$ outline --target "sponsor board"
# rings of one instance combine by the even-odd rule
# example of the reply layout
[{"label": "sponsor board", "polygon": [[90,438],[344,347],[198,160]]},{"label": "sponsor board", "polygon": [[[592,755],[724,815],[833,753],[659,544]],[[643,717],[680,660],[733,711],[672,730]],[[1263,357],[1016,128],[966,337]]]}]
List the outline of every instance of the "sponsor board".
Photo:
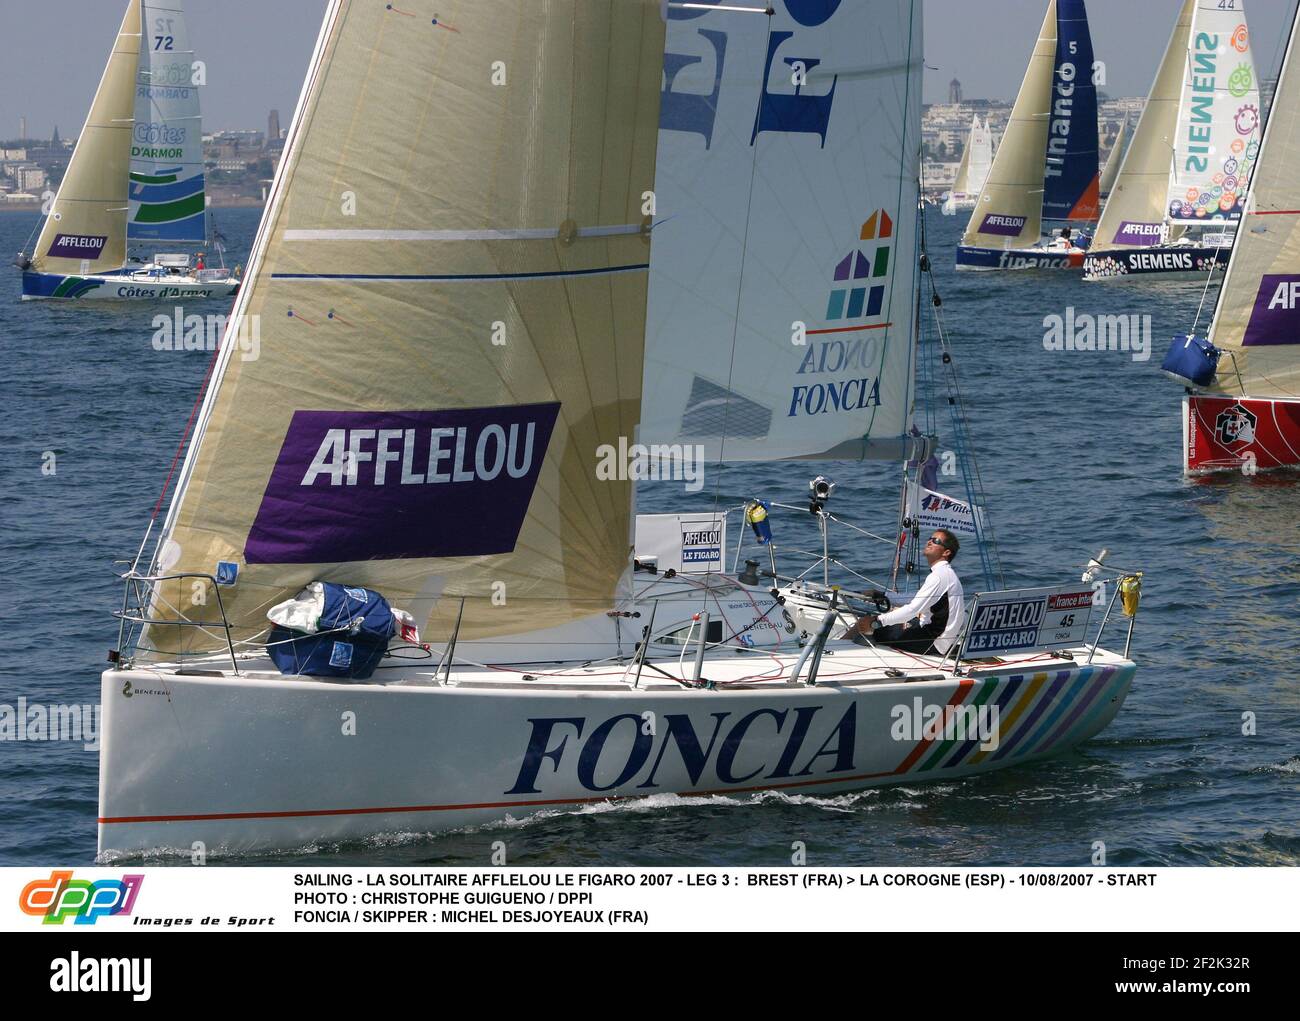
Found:
[{"label": "sponsor board", "polygon": [[[971,504],[921,486],[915,483],[908,483],[909,514],[922,530],[929,531],[941,528],[961,535],[976,536],[975,514]],[[982,512],[979,517],[982,524]]]},{"label": "sponsor board", "polygon": [[48,257],[93,260],[99,257],[107,241],[107,236],[89,235],[76,235],[59,233],[55,238],[48,252]]},{"label": "sponsor board", "polygon": [[971,610],[960,658],[972,658],[1077,646],[1084,643],[1093,601],[1093,589],[1072,586],[979,593]]},{"label": "sponsor board", "polygon": [[726,540],[726,519],[724,515],[678,514],[638,514],[636,522],[636,555],[638,559],[656,558],[659,571],[673,570],[679,573],[694,573],[717,572],[723,569]]}]

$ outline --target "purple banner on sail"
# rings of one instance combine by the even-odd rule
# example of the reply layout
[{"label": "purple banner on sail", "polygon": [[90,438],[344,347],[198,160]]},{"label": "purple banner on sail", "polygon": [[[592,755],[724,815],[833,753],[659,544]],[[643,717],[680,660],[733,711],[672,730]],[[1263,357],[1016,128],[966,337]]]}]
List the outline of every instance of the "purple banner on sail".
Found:
[{"label": "purple banner on sail", "polygon": [[1249,322],[1242,338],[1242,346],[1300,345],[1300,274],[1265,274],[1262,278]]},{"label": "purple banner on sail", "polygon": [[247,563],[335,563],[367,560],[489,555],[513,551],[544,461],[560,407],[559,403],[424,411],[295,411],[244,549]]},{"label": "purple banner on sail", "polygon": [[1160,244],[1163,224],[1158,222],[1127,221],[1122,222],[1114,237],[1114,244],[1136,246],[1151,246]]},{"label": "purple banner on sail", "polygon": [[81,235],[72,235],[59,233],[55,238],[48,252],[48,257],[93,260],[98,258],[107,242],[107,236]]},{"label": "purple banner on sail", "polygon": [[1000,214],[987,214],[979,227],[979,233],[1006,236],[1018,236],[1023,230],[1026,224],[1026,217]]}]

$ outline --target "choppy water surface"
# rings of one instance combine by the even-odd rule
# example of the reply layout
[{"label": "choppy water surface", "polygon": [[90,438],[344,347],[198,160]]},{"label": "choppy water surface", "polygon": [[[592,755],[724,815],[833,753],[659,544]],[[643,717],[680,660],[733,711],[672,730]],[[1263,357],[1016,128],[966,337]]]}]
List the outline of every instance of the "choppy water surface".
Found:
[{"label": "choppy water surface", "polygon": [[[1076,275],[954,274],[950,260],[960,221],[932,216],[931,245],[1009,585],[1065,581],[1097,548],[1110,547],[1113,562],[1147,572],[1133,652],[1141,667],[1124,711],[1104,734],[1066,757],[968,780],[835,796],[785,795],[680,799],[664,796],[442,835],[396,834],[360,845],[311,847],[286,855],[231,859],[232,863],[481,864],[504,838],[512,865],[782,864],[802,840],[811,864],[1087,864],[1095,841],[1105,841],[1109,864],[1298,864],[1300,858],[1300,688],[1294,662],[1300,647],[1300,477],[1294,474],[1185,481],[1180,472],[1179,388],[1157,370],[1169,336],[1192,325],[1202,292],[1196,284],[1086,285]],[[18,273],[0,273],[0,450],[3,539],[0,543],[0,702],[92,703],[115,630],[109,613],[120,598],[111,562],[134,554],[207,366],[206,352],[158,352],[151,345],[153,309],[20,302]],[[89,863],[95,852],[97,756],[78,744],[0,742],[0,863]],[[701,509],[757,496],[797,504],[807,492],[805,465],[732,468],[684,505],[680,486],[644,485],[641,510]],[[1044,316],[1075,314],[1149,314],[1153,357],[1135,361],[1129,352],[1046,351]],[[885,530],[897,504],[896,468],[837,463],[820,468],[838,482],[834,511]],[[843,559],[870,574],[884,574],[886,551],[850,542],[838,547]],[[220,217],[242,258],[256,228],[257,211],[232,211]],[[0,252],[19,251],[35,218],[0,213]],[[1242,736],[1244,712],[1255,713],[1257,735]],[[47,450],[56,453],[56,475],[41,474]],[[957,564],[974,582],[975,557]]]}]

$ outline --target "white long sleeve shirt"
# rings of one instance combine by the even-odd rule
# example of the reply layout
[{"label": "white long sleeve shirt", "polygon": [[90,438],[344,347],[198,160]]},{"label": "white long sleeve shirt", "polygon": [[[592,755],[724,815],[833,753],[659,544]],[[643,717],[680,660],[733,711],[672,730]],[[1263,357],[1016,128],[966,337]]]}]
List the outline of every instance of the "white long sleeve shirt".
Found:
[{"label": "white long sleeve shirt", "polygon": [[928,577],[906,605],[897,606],[907,596],[892,592],[887,593],[895,608],[879,616],[876,623],[881,626],[900,624],[918,617],[922,626],[930,623],[932,608],[946,594],[948,613],[946,625],[941,635],[932,640],[939,653],[947,653],[960,635],[964,621],[964,595],[961,583],[948,561],[942,560],[934,564]]}]

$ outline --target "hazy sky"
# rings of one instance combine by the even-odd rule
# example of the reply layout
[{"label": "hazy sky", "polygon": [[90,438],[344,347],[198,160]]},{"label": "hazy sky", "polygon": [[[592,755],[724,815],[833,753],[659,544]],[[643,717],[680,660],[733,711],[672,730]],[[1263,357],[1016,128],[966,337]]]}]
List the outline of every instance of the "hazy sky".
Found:
[{"label": "hazy sky", "polygon": [[[65,135],[75,135],[80,129],[125,6],[122,0],[0,0],[0,137],[17,137],[20,116],[26,115],[31,137],[49,137],[56,122]],[[187,4],[187,15],[198,56],[207,62],[209,86],[205,96],[205,129],[264,128],[268,109],[277,106],[287,127],[325,7],[325,0],[203,0]],[[967,97],[1014,98],[1047,0],[925,0],[926,63],[925,101],[946,101],[948,81],[955,76],[961,80]],[[1107,63],[1109,95],[1141,95],[1149,88],[1181,0],[1088,0],[1096,56]],[[1274,74],[1295,5],[1294,0],[1249,0],[1249,16],[1260,74]]]}]

